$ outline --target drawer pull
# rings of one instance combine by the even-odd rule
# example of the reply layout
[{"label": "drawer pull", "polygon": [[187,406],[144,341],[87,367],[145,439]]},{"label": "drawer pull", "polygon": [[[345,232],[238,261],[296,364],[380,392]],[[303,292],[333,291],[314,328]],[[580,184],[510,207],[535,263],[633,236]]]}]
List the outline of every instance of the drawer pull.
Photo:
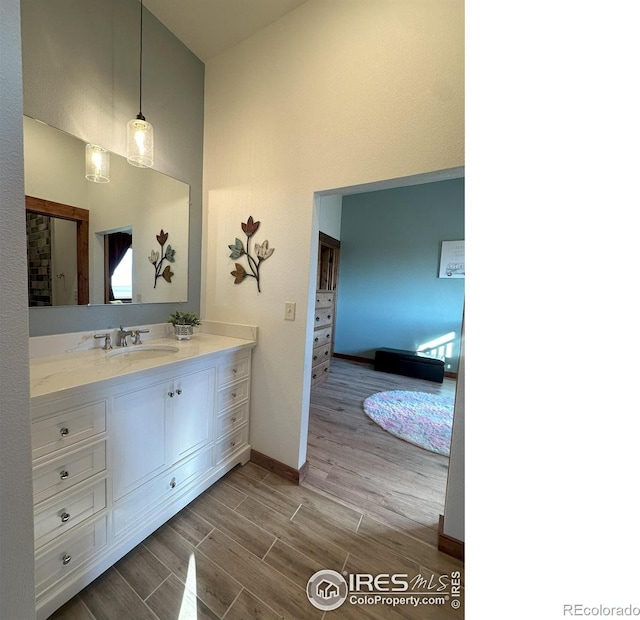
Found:
[{"label": "drawer pull", "polygon": [[327,334],[326,337],[328,340],[330,338],[330,334]]},{"label": "drawer pull", "polygon": [[233,374],[237,374],[238,370],[237,372],[237,368],[233,368],[232,371]]},{"label": "drawer pull", "polygon": [[65,480],[69,478],[69,472],[66,470],[62,470],[59,475],[61,480]]},{"label": "drawer pull", "polygon": [[70,562],[72,558],[69,554],[65,554],[62,559],[62,564],[64,565],[68,565]]},{"label": "drawer pull", "polygon": [[70,514],[66,512],[63,512],[61,515],[61,522],[64,523],[68,522],[70,518]]},{"label": "drawer pull", "polygon": [[314,380],[317,376],[317,374],[313,374],[312,377]]},{"label": "drawer pull", "polygon": [[230,442],[231,447],[235,447],[235,446],[237,442],[235,441],[231,441],[233,442]]},{"label": "drawer pull", "polygon": [[327,319],[331,319],[331,315],[327,315]]},{"label": "drawer pull", "polygon": [[317,360],[317,355],[314,355],[313,358],[314,361]]},{"label": "drawer pull", "polygon": [[237,418],[235,417],[237,416],[233,416],[231,419],[231,422],[234,423],[235,423]]},{"label": "drawer pull", "polygon": [[314,341],[317,342],[319,341],[319,337],[315,337]]},{"label": "drawer pull", "polygon": [[175,478],[173,478],[170,483],[170,486],[172,489],[175,488],[177,483],[176,482]]},{"label": "drawer pull", "polygon": [[329,352],[327,351],[325,351],[325,356],[328,356],[329,354]]},{"label": "drawer pull", "polygon": [[236,398],[237,395],[236,392],[232,392],[231,396],[233,397],[231,398]]},{"label": "drawer pull", "polygon": [[320,319],[320,317],[318,316],[316,316],[316,321],[319,321]]},{"label": "drawer pull", "polygon": [[328,368],[324,368],[323,371],[323,372],[327,373],[325,372],[328,372],[329,369]]},{"label": "drawer pull", "polygon": [[69,435],[69,429],[66,427],[64,427],[60,429],[60,433],[61,437],[65,437]]},{"label": "drawer pull", "polygon": [[168,394],[169,398],[173,398],[174,397],[174,393],[175,392],[172,391],[168,392]]},{"label": "drawer pull", "polygon": [[182,394],[182,390],[181,389],[177,389],[176,392],[177,395],[181,395]]}]

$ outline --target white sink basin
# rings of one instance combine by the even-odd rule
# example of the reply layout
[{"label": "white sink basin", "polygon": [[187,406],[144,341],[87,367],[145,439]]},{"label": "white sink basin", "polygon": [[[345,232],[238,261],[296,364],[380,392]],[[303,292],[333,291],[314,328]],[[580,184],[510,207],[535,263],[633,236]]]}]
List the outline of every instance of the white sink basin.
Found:
[{"label": "white sink basin", "polygon": [[132,345],[111,350],[105,355],[108,357],[122,357],[133,360],[141,360],[154,359],[174,354],[179,351],[179,348],[171,345]]}]

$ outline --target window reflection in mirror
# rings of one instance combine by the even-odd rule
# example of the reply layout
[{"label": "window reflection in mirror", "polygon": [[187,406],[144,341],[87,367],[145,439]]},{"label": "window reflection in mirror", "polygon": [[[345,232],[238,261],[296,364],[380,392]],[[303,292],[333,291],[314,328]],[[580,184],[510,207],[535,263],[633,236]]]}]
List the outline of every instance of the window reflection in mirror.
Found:
[{"label": "window reflection in mirror", "polygon": [[132,234],[130,230],[110,233],[104,235],[105,263],[105,294],[104,303],[131,303],[133,292]]}]

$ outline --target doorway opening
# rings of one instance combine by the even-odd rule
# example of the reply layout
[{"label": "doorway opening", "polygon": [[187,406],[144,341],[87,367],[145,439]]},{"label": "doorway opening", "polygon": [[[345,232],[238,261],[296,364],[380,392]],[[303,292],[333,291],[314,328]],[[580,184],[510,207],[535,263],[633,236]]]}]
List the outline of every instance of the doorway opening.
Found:
[{"label": "doorway opening", "polygon": [[[321,235],[327,229],[337,230],[336,237],[340,244],[340,270],[335,292],[334,333],[328,378],[317,384],[311,383],[307,451],[309,471],[304,484],[339,498],[344,504],[365,506],[370,516],[415,537],[432,543],[438,539],[439,515],[443,514],[449,463],[447,456],[429,452],[390,435],[367,420],[361,402],[375,391],[402,389],[456,395],[456,352],[461,334],[464,293],[458,290],[454,313],[440,331],[419,330],[405,314],[395,318],[392,302],[408,305],[415,303],[412,289],[436,289],[444,284],[435,280],[441,241],[464,237],[463,197],[458,208],[460,221],[442,238],[428,240],[432,247],[425,251],[428,234],[422,235],[426,241],[392,245],[392,236],[414,238],[425,227],[423,221],[407,220],[396,226],[404,211],[399,201],[372,214],[368,222],[366,214],[351,218],[352,231],[358,229],[360,247],[368,246],[369,255],[364,258],[353,256],[358,249],[348,230],[342,230],[343,210],[353,207],[352,195],[398,190],[416,185],[459,179],[458,185],[463,185],[464,168],[324,192],[316,196],[316,212],[314,216],[314,235],[318,234],[318,271],[311,276],[310,284],[321,283],[323,259]],[[375,347],[427,349],[437,355],[443,354],[453,365],[442,384],[374,371],[373,364]],[[388,341],[402,329],[416,331],[406,348]],[[361,274],[370,271],[365,278],[354,277],[352,267],[359,259]],[[371,327],[375,313],[388,327]],[[384,228],[378,236],[369,235],[374,223]],[[464,279],[447,288],[447,295],[456,287],[463,290]],[[345,345],[357,341],[354,335],[363,338],[350,350]],[[414,272],[406,266],[412,260],[419,268]],[[322,211],[325,203],[334,227]],[[402,293],[402,278],[408,288],[409,294]],[[367,344],[365,332],[375,332]],[[419,306],[427,314],[428,302]],[[434,226],[441,215],[434,214]],[[347,286],[355,287],[347,295]],[[457,344],[450,336],[454,331]],[[442,313],[438,307],[432,314]]]}]

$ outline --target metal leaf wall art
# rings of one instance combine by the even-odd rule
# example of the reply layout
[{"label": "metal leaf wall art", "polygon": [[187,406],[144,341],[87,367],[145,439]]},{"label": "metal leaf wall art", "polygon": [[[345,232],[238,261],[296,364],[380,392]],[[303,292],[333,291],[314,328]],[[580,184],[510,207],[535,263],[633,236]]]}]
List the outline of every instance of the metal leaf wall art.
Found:
[{"label": "metal leaf wall art", "polygon": [[155,268],[155,275],[154,288],[156,288],[158,279],[162,277],[166,282],[171,283],[171,279],[174,274],[171,270],[169,265],[166,265],[163,270],[164,260],[172,264],[175,260],[175,250],[168,244],[165,251],[164,247],[170,234],[161,229],[160,233],[155,237],[160,245],[160,251],[151,250],[151,254],[148,258],[150,262]]},{"label": "metal leaf wall art", "polygon": [[270,257],[273,253],[275,248],[270,248],[267,239],[260,244],[255,242],[254,247],[255,257],[251,255],[251,238],[257,231],[260,225],[260,221],[254,221],[250,215],[246,223],[241,223],[241,227],[246,236],[246,249],[241,239],[236,238],[234,244],[228,246],[231,251],[230,258],[236,260],[246,255],[249,271],[248,271],[239,263],[235,262],[235,270],[230,273],[234,278],[234,284],[239,284],[248,277],[253,277],[256,281],[258,292],[261,292],[260,283],[260,267],[264,261]]}]

